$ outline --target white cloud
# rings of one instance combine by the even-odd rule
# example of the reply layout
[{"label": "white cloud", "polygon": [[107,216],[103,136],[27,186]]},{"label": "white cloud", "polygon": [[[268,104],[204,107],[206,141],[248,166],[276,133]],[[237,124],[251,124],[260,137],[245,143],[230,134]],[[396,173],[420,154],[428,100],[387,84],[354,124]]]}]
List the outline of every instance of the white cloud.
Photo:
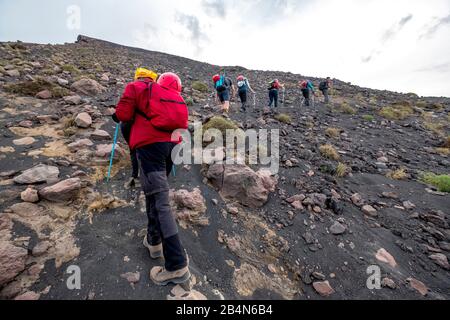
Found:
[{"label": "white cloud", "polygon": [[[73,0],[70,4],[77,3],[81,6],[83,23],[81,32],[107,40],[188,57],[220,65],[240,65],[250,68],[289,71],[311,76],[331,76],[360,85],[374,88],[417,93],[423,95],[450,95],[450,71],[448,65],[450,58],[450,24],[448,20],[450,13],[450,2],[446,0],[423,1],[419,0],[231,0],[150,0],[106,1]],[[15,40],[19,37],[36,38],[39,42],[73,41],[73,34],[49,24],[47,30],[43,27],[36,28],[39,32],[28,32],[34,28],[20,21],[33,21],[33,6],[41,8],[55,6],[52,0],[39,1],[34,4],[24,0],[14,0],[14,6],[0,1],[0,29],[8,25],[8,35],[0,34],[1,40]],[[20,13],[22,18],[13,17]],[[19,10],[22,5],[27,10]]]}]

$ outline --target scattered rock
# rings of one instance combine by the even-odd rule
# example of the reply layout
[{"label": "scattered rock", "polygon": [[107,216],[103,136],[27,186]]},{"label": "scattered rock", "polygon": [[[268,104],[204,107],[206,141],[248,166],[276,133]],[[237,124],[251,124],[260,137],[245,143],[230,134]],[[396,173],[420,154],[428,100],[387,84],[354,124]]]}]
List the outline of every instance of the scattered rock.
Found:
[{"label": "scattered rock", "polygon": [[75,152],[81,149],[88,148],[94,145],[94,144],[91,140],[87,139],[80,139],[68,145],[68,147],[71,152]]},{"label": "scattered rock", "polygon": [[351,195],[351,200],[353,204],[357,206],[361,206],[363,203],[362,198],[358,193]]},{"label": "scattered rock", "polygon": [[32,188],[27,188],[26,190],[21,193],[21,198],[24,202],[35,203],[39,201],[38,191]]},{"label": "scattered rock", "polygon": [[50,247],[51,249],[52,244],[48,241],[41,241],[43,242],[39,242],[32,250],[32,255],[35,257],[37,257],[41,256],[47,252]]},{"label": "scattered rock", "polygon": [[26,137],[24,138],[13,140],[13,144],[17,146],[31,145],[32,144],[36,142],[36,140],[32,137]]},{"label": "scattered rock", "polygon": [[446,270],[450,270],[450,265],[447,258],[444,254],[438,253],[437,253],[429,256],[429,258],[435,262],[435,263],[441,267]]},{"label": "scattered rock", "polygon": [[397,264],[393,256],[383,248],[379,249],[375,256],[377,260],[388,264],[389,265],[393,268],[394,268],[398,265]]},{"label": "scattered rock", "polygon": [[78,196],[78,194],[81,188],[81,180],[78,178],[72,178],[60,182],[52,186],[41,189],[39,192],[40,197],[49,201],[58,202],[63,202],[71,200]]},{"label": "scattered rock", "polygon": [[59,170],[58,167],[43,165],[38,165],[34,167],[25,171],[20,175],[14,178],[14,182],[18,184],[33,184],[40,183],[44,182],[49,183],[55,182],[58,178],[59,174]]},{"label": "scattered rock", "polygon": [[28,254],[27,250],[13,245],[10,241],[0,241],[0,287],[14,279],[15,277],[25,269],[25,264]]},{"label": "scattered rock", "polygon": [[106,140],[110,140],[111,139],[111,135],[107,132],[103,130],[95,130],[90,136],[91,139],[98,141]]},{"label": "scattered rock", "polygon": [[47,99],[51,99],[53,95],[52,94],[49,90],[45,90],[38,92],[36,95],[37,98],[46,100]]},{"label": "scattered rock", "polygon": [[106,88],[101,85],[96,81],[92,79],[84,78],[72,84],[71,89],[79,93],[90,96],[95,96],[100,94],[107,90],[106,89]]},{"label": "scattered rock", "polygon": [[404,201],[403,203],[403,207],[407,210],[412,210],[416,208],[416,207],[412,202],[408,201]]},{"label": "scattered rock", "polygon": [[340,223],[336,221],[330,228],[330,232],[334,235],[340,235],[345,233],[346,231],[346,227]]},{"label": "scattered rock", "polygon": [[134,272],[136,273],[128,272],[130,273],[121,274],[121,277],[127,280],[129,283],[134,284],[139,282],[140,280],[140,272]]},{"label": "scattered rock", "polygon": [[68,96],[64,97],[64,101],[67,103],[74,105],[77,105],[81,103],[82,101],[81,97],[77,95],[71,95],[73,96]]},{"label": "scattered rock", "polygon": [[422,282],[413,278],[408,278],[407,280],[412,288],[419,292],[422,296],[426,296],[427,295],[429,290],[426,285]]},{"label": "scattered rock", "polygon": [[389,278],[383,278],[381,283],[382,287],[386,287],[393,290],[397,288],[397,286],[393,280]]},{"label": "scattered rock", "polygon": [[323,297],[327,297],[334,293],[335,292],[333,288],[330,285],[329,281],[325,281],[323,282],[315,282],[314,281],[313,286],[317,293],[318,293]]},{"label": "scattered rock", "polygon": [[14,299],[14,300],[31,301],[39,300],[40,298],[40,294],[32,291],[29,291],[20,295],[15,298]]},{"label": "scattered rock", "polygon": [[78,114],[75,120],[76,125],[81,128],[87,128],[91,126],[92,124],[92,119],[90,115],[88,113],[84,112],[79,114]]},{"label": "scattered rock", "polygon": [[361,208],[363,209],[361,209],[364,214],[371,217],[375,217],[374,218],[378,216],[377,210],[371,206],[370,205],[366,205]]}]

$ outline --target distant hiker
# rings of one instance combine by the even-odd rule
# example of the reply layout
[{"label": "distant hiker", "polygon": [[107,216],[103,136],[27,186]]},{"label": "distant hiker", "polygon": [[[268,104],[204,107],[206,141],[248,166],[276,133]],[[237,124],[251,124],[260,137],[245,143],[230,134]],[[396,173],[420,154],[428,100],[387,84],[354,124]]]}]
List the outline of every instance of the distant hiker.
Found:
[{"label": "distant hiker", "polygon": [[129,122],[134,119],[130,137],[130,147],[136,150],[140,168],[140,180],[145,194],[148,223],[147,234],[143,241],[144,246],[148,248],[151,258],[156,259],[163,256],[165,261],[164,267],[155,267],[150,270],[150,277],[153,282],[159,285],[166,285],[170,283],[180,284],[188,281],[190,277],[188,258],[179,238],[178,229],[169,201],[169,186],[167,178],[172,169],[173,163],[171,157],[172,149],[182,140],[179,135],[171,136],[176,129],[186,129],[188,125],[188,109],[181,95],[182,87],[180,78],[176,74],[170,73],[163,73],[158,79],[156,83],[152,77],[139,78],[136,82],[128,84],[116,108],[116,117],[123,122]]},{"label": "distant hiker", "polygon": [[[126,189],[136,187],[136,181],[139,175],[139,166],[137,157],[136,150],[130,147],[130,140],[131,130],[133,125],[134,119],[129,122],[120,122],[114,113],[112,117],[116,123],[120,123],[122,135],[129,147],[130,151],[130,155],[132,166],[132,174],[130,179],[126,182],[125,187]],[[138,68],[135,73],[134,81],[142,80],[147,78],[153,81],[157,80],[158,75],[152,71],[148,70],[144,68]]]},{"label": "distant hiker", "polygon": [[218,99],[222,105],[222,111],[226,113],[230,112],[229,111],[230,103],[231,98],[234,97],[235,93],[235,88],[233,84],[231,79],[223,75],[215,74],[217,75],[214,75],[212,79],[213,79],[214,86],[217,92],[216,99]]},{"label": "distant hiker", "polygon": [[315,97],[316,95],[314,86],[312,82],[308,80],[304,80],[299,83],[301,91],[303,95],[305,101],[305,105],[308,106],[310,106],[311,102],[311,92]]},{"label": "distant hiker", "polygon": [[332,85],[332,81],[330,77],[327,77],[325,81],[320,82],[319,89],[322,93],[324,96],[324,103],[327,104],[330,102],[329,96],[329,92],[328,92]]},{"label": "distant hiker", "polygon": [[269,108],[273,108],[272,107],[273,104],[275,109],[276,107],[277,109],[278,105],[279,89],[284,87],[285,86],[281,84],[278,79],[274,79],[276,80],[271,81],[268,88],[269,92]]},{"label": "distant hiker", "polygon": [[250,84],[247,78],[242,75],[241,75],[237,77],[237,82],[238,92],[241,102],[241,111],[244,112],[246,111],[247,97],[247,93],[249,90],[254,94],[256,93],[255,92],[250,85]]}]

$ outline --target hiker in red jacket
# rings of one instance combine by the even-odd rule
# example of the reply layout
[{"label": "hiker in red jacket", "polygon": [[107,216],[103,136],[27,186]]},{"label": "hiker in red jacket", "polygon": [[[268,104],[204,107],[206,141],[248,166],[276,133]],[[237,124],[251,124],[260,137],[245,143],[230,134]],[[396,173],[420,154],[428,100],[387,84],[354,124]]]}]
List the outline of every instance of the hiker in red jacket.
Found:
[{"label": "hiker in red jacket", "polygon": [[172,133],[178,129],[188,129],[188,111],[185,102],[181,96],[182,87],[180,78],[174,73],[165,73],[160,76],[156,83],[149,77],[140,78],[136,81],[128,84],[116,108],[116,117],[123,122],[134,121],[131,131],[130,140],[130,147],[136,150],[140,166],[140,179],[146,198],[146,205],[148,220],[148,230],[143,242],[144,246],[148,248],[151,258],[156,259],[163,256],[165,260],[164,267],[154,267],[150,272],[150,277],[157,285],[166,285],[170,283],[180,284],[189,281],[190,275],[187,256],[179,238],[177,225],[169,203],[169,186],[167,178],[172,169],[173,163],[171,157],[172,150],[182,139],[178,136],[172,137]]}]

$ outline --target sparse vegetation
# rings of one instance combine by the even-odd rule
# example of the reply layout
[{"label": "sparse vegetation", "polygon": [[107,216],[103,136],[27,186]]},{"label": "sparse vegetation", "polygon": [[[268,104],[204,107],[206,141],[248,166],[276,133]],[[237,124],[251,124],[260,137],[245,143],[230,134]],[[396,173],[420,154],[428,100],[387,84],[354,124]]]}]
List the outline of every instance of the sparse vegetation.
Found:
[{"label": "sparse vegetation", "polygon": [[194,103],[193,99],[189,97],[190,98],[187,98],[185,99],[186,105],[190,107],[194,105]]},{"label": "sparse vegetation", "polygon": [[401,168],[393,171],[389,171],[386,176],[391,179],[396,180],[403,180],[407,178],[406,168]]},{"label": "sparse vegetation", "polygon": [[78,68],[73,65],[69,64],[66,64],[62,66],[62,70],[68,72],[69,72],[73,75],[76,75],[80,74],[80,70]]},{"label": "sparse vegetation", "polygon": [[195,90],[202,92],[208,92],[209,88],[207,84],[203,82],[199,81],[194,81],[192,84],[192,88]]},{"label": "sparse vegetation", "polygon": [[76,116],[71,116],[73,117],[66,117],[62,119],[62,125],[63,133],[65,137],[70,137],[76,134],[77,133],[77,129],[75,121]]},{"label": "sparse vegetation", "polygon": [[275,117],[274,118],[280,122],[288,124],[290,124],[292,123],[292,119],[291,116],[283,113],[282,113],[275,115]]},{"label": "sparse vegetation", "polygon": [[420,177],[420,181],[429,185],[435,186],[437,190],[441,192],[445,192],[450,193],[450,175],[437,175],[433,173],[429,172],[425,173],[422,173]]},{"label": "sparse vegetation", "polygon": [[26,81],[10,84],[4,86],[5,91],[12,93],[25,95],[30,96],[34,96],[38,93],[44,90],[49,90],[55,98],[60,98],[70,94],[69,90],[58,85],[50,82],[42,78],[38,77],[33,81]]},{"label": "sparse vegetation", "polygon": [[447,126],[448,124],[444,121],[441,119],[434,117],[433,113],[431,112],[423,112],[422,114],[423,124],[426,129],[441,137],[445,136],[444,130]]},{"label": "sparse vegetation", "polygon": [[436,152],[441,155],[446,156],[450,155],[450,148],[436,148]]},{"label": "sparse vegetation", "polygon": [[355,109],[352,107],[347,102],[343,102],[340,106],[340,111],[343,113],[353,115],[357,113],[356,109]]},{"label": "sparse vegetation", "polygon": [[339,163],[336,168],[335,172],[335,176],[341,178],[347,175],[349,169],[348,166],[343,163],[339,162]]},{"label": "sparse vegetation", "polygon": [[384,107],[383,107],[379,113],[380,115],[381,116],[389,120],[403,120],[409,117],[414,114],[414,110],[413,109],[408,102],[400,102],[390,106]]},{"label": "sparse vegetation", "polygon": [[210,129],[216,129],[220,130],[223,134],[225,137],[226,131],[227,129],[231,129],[234,130],[238,129],[238,126],[232,121],[220,116],[216,116],[212,118],[207,122],[207,123],[203,125],[203,132],[205,132]]},{"label": "sparse vegetation", "polygon": [[333,160],[339,160],[340,158],[339,154],[333,146],[329,144],[324,145],[320,146],[319,150],[323,157]]},{"label": "sparse vegetation", "polygon": [[428,105],[429,104],[425,101],[421,100],[417,102],[416,101],[416,105],[418,108],[425,109]]},{"label": "sparse vegetation", "polygon": [[341,133],[340,129],[336,128],[327,128],[325,132],[326,136],[330,138],[338,138],[340,135],[340,131]]},{"label": "sparse vegetation", "polygon": [[362,119],[368,122],[371,122],[375,120],[374,116],[372,115],[365,115],[361,118],[364,118]]}]

